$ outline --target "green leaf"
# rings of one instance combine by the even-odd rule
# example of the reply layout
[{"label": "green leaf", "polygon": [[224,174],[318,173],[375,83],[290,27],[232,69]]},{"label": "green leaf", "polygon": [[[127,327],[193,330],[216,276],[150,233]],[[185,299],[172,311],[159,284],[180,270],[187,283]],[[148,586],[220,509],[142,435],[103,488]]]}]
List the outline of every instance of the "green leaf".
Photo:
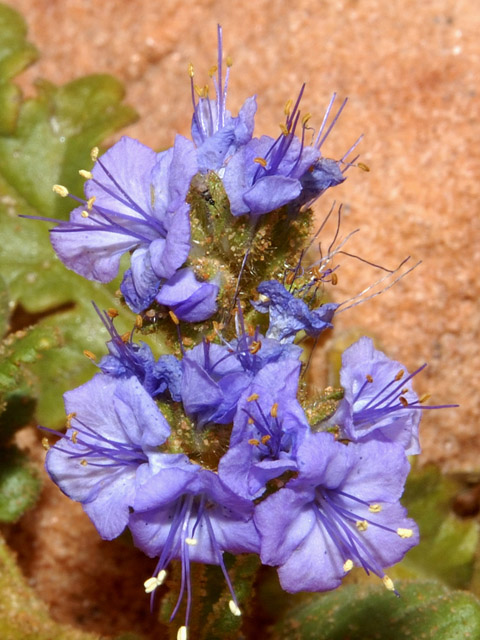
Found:
[{"label": "green leaf", "polygon": [[49,615],[47,606],[36,597],[32,590],[27,584],[16,565],[14,557],[0,536],[0,637],[5,640],[100,640],[99,635],[81,632],[65,625],[54,622]]},{"label": "green leaf", "polygon": [[30,465],[28,458],[15,447],[10,447],[6,449],[0,449],[0,521],[12,523],[18,520],[23,513],[35,503],[41,488],[41,484],[37,474]]},{"label": "green leaf", "polygon": [[445,586],[432,582],[419,583],[399,583],[395,585],[402,596],[398,598],[381,586],[349,585],[323,596],[314,596],[307,604],[303,604],[290,611],[286,619],[277,624],[271,637],[280,640],[410,640],[414,639],[431,640],[462,640],[480,638],[480,603],[473,595],[458,591],[449,591]]},{"label": "green leaf", "polygon": [[[62,87],[57,87],[44,80],[37,83],[38,95],[22,102],[10,79],[34,58],[34,49],[24,41],[26,30],[22,18],[12,9],[0,6],[0,235],[3,239],[0,257],[0,325],[4,330],[9,324],[8,309],[21,307],[40,331],[52,332],[62,348],[41,352],[32,349],[28,367],[31,377],[26,388],[21,387],[23,378],[7,362],[3,388],[4,392],[20,385],[21,390],[39,397],[38,417],[41,422],[53,427],[63,419],[62,393],[93,376],[97,369],[82,355],[85,349],[103,355],[108,336],[90,303],[94,300],[102,310],[119,306],[115,293],[119,282],[106,286],[87,281],[66,269],[56,257],[50,244],[47,223],[18,216],[39,216],[66,218],[73,205],[71,199],[62,199],[52,191],[52,184],[65,183],[72,193],[82,196],[83,182],[77,170],[91,166],[90,150],[116,131],[136,119],[134,111],[123,103],[124,89],[119,81],[107,75],[96,75],[78,79]],[[134,318],[130,312],[120,309],[118,327],[121,333],[132,328]],[[11,113],[3,118],[2,101],[13,104],[15,96],[20,100],[13,117]]]},{"label": "green leaf", "polygon": [[420,545],[410,550],[403,562],[394,569],[389,571],[389,575],[403,577],[416,577],[430,579],[438,579],[453,588],[467,588],[472,578],[474,561],[479,537],[478,523],[474,520],[460,519],[451,511],[451,501],[458,491],[458,484],[443,475],[434,466],[412,471],[408,479],[402,503],[407,507],[409,515],[418,523],[420,531]]}]

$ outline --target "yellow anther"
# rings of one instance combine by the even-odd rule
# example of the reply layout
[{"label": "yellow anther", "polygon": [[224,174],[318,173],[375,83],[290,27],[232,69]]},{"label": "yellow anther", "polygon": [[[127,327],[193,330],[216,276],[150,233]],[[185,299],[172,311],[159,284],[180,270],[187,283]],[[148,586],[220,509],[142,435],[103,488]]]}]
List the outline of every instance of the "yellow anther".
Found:
[{"label": "yellow anther", "polygon": [[50,448],[50,445],[47,437],[43,437],[41,441],[43,447],[47,452]]},{"label": "yellow anther", "polygon": [[395,381],[399,381],[403,377],[404,373],[404,370],[399,370],[397,374],[396,374],[394,379]]},{"label": "yellow anther", "polygon": [[74,430],[71,436],[71,439],[74,444],[77,444],[77,441],[78,431]]},{"label": "yellow anther", "polygon": [[292,99],[289,99],[285,104],[284,109],[284,113],[287,117],[290,116],[293,103]]},{"label": "yellow anther", "polygon": [[64,186],[62,185],[57,184],[53,185],[52,189],[56,194],[61,196],[62,197],[66,197],[70,194],[69,193],[68,189]]},{"label": "yellow anther", "polygon": [[92,179],[93,175],[90,171],[85,170],[81,169],[83,170],[79,170],[79,175],[84,178],[88,180],[88,179]]},{"label": "yellow anther", "polygon": [[285,136],[289,135],[289,131],[287,127],[283,124],[280,124],[279,126],[281,131]]},{"label": "yellow anther", "polygon": [[336,273],[332,273],[331,276],[331,282],[333,286],[337,285],[338,281],[338,277]]},{"label": "yellow anther", "polygon": [[254,424],[254,419],[250,417],[249,417],[247,422],[249,425]]},{"label": "yellow anther", "polygon": [[347,559],[344,563],[343,565],[343,569],[345,573],[346,573],[350,572],[353,568],[353,562],[351,559]]},{"label": "yellow anther", "polygon": [[259,341],[253,341],[250,346],[249,348],[249,352],[252,354],[255,354],[260,350],[261,346],[262,343]]},{"label": "yellow anther", "polygon": [[88,350],[84,350],[83,353],[87,358],[93,361],[97,360],[97,356],[92,352]]},{"label": "yellow anther", "polygon": [[248,444],[252,445],[253,446],[259,446],[260,442],[258,439],[255,439],[253,438],[248,440]]},{"label": "yellow anther", "polygon": [[252,393],[248,398],[247,396],[247,401],[250,402],[258,400],[259,396],[257,393]]},{"label": "yellow anther", "polygon": [[362,532],[367,530],[368,526],[368,522],[365,520],[360,520],[355,523],[357,529]]},{"label": "yellow anther", "polygon": [[403,395],[409,392],[409,390],[406,386],[405,388],[403,388],[401,392]]},{"label": "yellow anther", "polygon": [[393,582],[389,576],[385,575],[382,579],[382,581],[387,590],[391,591],[395,591],[394,583]]},{"label": "yellow anther", "polygon": [[430,399],[431,395],[426,393],[421,396],[419,400],[420,403],[424,403]]},{"label": "yellow anther", "polygon": [[408,407],[408,402],[406,398],[400,395],[399,400],[403,407]]},{"label": "yellow anther", "polygon": [[305,127],[310,119],[311,119],[311,113],[306,113],[302,118],[302,125]]},{"label": "yellow anther", "polygon": [[188,68],[188,74],[190,78],[193,78],[194,76],[194,67],[192,63],[189,63]]},{"label": "yellow anther", "polygon": [[88,462],[87,464],[87,460],[83,459],[82,459],[80,463],[81,465],[85,467],[86,465],[87,467]]},{"label": "yellow anther", "polygon": [[365,163],[361,162],[360,161],[357,165],[362,171],[366,172],[370,172],[370,168]]},{"label": "yellow anther", "polygon": [[274,403],[272,406],[270,413],[270,415],[274,418],[276,418],[278,414],[278,403]]},{"label": "yellow anther", "polygon": [[119,314],[119,312],[114,308],[110,308],[107,310],[107,314],[111,319],[116,318]]},{"label": "yellow anther", "polygon": [[373,377],[369,374],[367,374],[366,377],[367,382],[372,383],[373,383]]},{"label": "yellow anther", "polygon": [[171,310],[169,311],[169,315],[171,319],[174,323],[174,324],[178,326],[180,322],[178,318],[175,313]]},{"label": "yellow anther", "polygon": [[254,162],[261,165],[261,166],[265,168],[267,165],[267,160],[261,157],[256,157],[255,159],[254,157]]},{"label": "yellow anther", "polygon": [[76,413],[74,411],[66,416],[66,424],[67,428],[71,428],[71,423],[73,419],[74,418],[76,417]]},{"label": "yellow anther", "polygon": [[95,146],[95,147],[92,148],[90,153],[90,157],[92,161],[92,162],[96,162],[96,161],[98,158],[99,152],[99,148]]},{"label": "yellow anther", "polygon": [[87,201],[87,207],[88,211],[91,211],[93,207],[94,203],[96,199],[96,196],[91,196]]},{"label": "yellow anther", "polygon": [[229,608],[231,612],[234,616],[241,616],[241,611],[236,603],[232,600],[230,600],[229,603]]},{"label": "yellow anther", "polygon": [[196,546],[198,542],[198,540],[194,538],[190,538],[190,537],[185,539],[186,544],[187,544],[190,546]]},{"label": "yellow anther", "polygon": [[182,626],[178,629],[177,636],[177,640],[187,640],[188,638],[188,630],[186,626]]},{"label": "yellow anther", "polygon": [[135,327],[138,329],[142,328],[143,324],[143,317],[140,315],[136,315],[135,322]]},{"label": "yellow anther", "polygon": [[412,529],[402,528],[398,528],[397,531],[397,533],[401,538],[406,539],[411,538],[413,535],[413,531]]},{"label": "yellow anther", "polygon": [[154,576],[148,579],[144,582],[144,586],[146,594],[153,592],[157,588],[162,585],[165,579],[167,572],[163,569],[156,575],[158,576]]},{"label": "yellow anther", "polygon": [[227,56],[226,59],[226,66],[230,68],[231,67],[233,66],[233,60],[231,56]]},{"label": "yellow anther", "polygon": [[271,439],[271,435],[263,435],[261,439],[261,443],[264,445]]},{"label": "yellow anther", "polygon": [[89,216],[89,212],[86,210],[84,210],[81,212],[81,216],[84,218],[88,218]]},{"label": "yellow anther", "polygon": [[209,74],[210,77],[213,77],[217,71],[218,70],[218,66],[217,65],[213,65],[209,70],[208,74]]},{"label": "yellow anther", "polygon": [[126,332],[120,336],[123,343],[127,343],[130,340],[131,334],[130,332]]},{"label": "yellow anther", "polygon": [[369,511],[372,513],[377,513],[381,512],[382,508],[382,507],[380,504],[376,503],[369,505]]}]

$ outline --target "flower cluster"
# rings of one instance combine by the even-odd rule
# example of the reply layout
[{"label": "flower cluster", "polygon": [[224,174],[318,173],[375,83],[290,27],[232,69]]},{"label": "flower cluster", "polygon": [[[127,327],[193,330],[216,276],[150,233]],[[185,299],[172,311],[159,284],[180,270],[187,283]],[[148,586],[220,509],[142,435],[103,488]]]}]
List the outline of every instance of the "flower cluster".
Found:
[{"label": "flower cluster", "polygon": [[[423,403],[412,389],[413,374],[374,348],[373,341],[364,337],[345,351],[335,400],[322,403],[303,378],[305,370],[303,340],[329,329],[339,305],[328,300],[327,284],[334,283],[333,253],[310,269],[300,267],[313,219],[308,206],[329,188],[341,183],[351,162],[323,157],[321,150],[345,103],[332,118],[333,98],[317,133],[299,111],[304,87],[295,103],[288,103],[279,138],[253,137],[256,97],[247,98],[236,117],[225,108],[231,62],[224,75],[220,27],[218,62],[213,72],[215,98],[194,84],[193,66],[190,71],[193,106],[191,140],[178,135],[172,148],[159,153],[126,136],[101,156],[93,150],[94,170],[81,172],[87,180],[84,197],[69,218],[51,230],[52,246],[66,266],[89,279],[107,283],[118,274],[123,253],[131,256],[120,287],[124,302],[137,314],[136,331],[158,334],[170,352],[155,355],[148,342],[135,342],[135,331],[122,337],[114,326],[115,309],[99,315],[110,334],[108,353],[98,364],[100,371],[87,383],[65,394],[67,430],[47,452],[46,470],[66,495],[81,503],[103,539],[113,539],[129,528],[136,546],[158,561],[155,573],[144,585],[152,594],[165,580],[172,559],[182,561],[180,594],[171,616],[176,614],[186,593],[185,622],[178,637],[187,636],[192,603],[191,561],[220,566],[231,594],[230,609],[234,616],[241,612],[222,554],[258,553],[263,564],[277,567],[281,584],[287,592],[333,590],[355,565],[379,577],[388,589],[395,590],[384,569],[400,560],[418,540],[418,529],[399,502],[410,466],[406,455],[419,453],[418,428]],[[69,195],[66,187],[54,186],[59,195]]]}]

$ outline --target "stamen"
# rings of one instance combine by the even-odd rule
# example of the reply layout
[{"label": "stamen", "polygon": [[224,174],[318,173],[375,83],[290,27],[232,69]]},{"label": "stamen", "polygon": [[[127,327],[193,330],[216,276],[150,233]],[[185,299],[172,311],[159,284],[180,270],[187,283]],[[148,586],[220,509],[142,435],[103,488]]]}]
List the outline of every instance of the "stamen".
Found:
[{"label": "stamen", "polygon": [[399,398],[400,403],[404,406],[402,407],[408,407],[409,405],[408,401],[405,397],[401,396]]},{"label": "stamen", "polygon": [[159,571],[156,577],[154,576],[148,579],[144,582],[145,592],[148,594],[153,592],[157,588],[162,585],[166,577],[167,573],[164,569]]},{"label": "stamen", "polygon": [[88,211],[91,211],[93,207],[94,203],[96,199],[96,196],[91,196],[87,201],[87,207]]},{"label": "stamen", "polygon": [[373,504],[369,506],[369,511],[372,513],[377,513],[381,512],[382,508],[382,507],[380,504],[376,503]]},{"label": "stamen", "polygon": [[62,197],[66,197],[70,194],[69,193],[68,189],[64,186],[62,185],[57,184],[53,185],[52,190],[57,194]]},{"label": "stamen", "polygon": [[230,600],[229,603],[229,608],[231,612],[234,616],[241,616],[241,611],[237,604],[232,600]]},{"label": "stamen", "polygon": [[270,413],[271,416],[275,418],[277,417],[278,411],[278,403],[274,403],[272,406]]},{"label": "stamen", "polygon": [[192,63],[189,63],[188,68],[188,74],[190,78],[193,78],[194,76],[194,67]]},{"label": "stamen", "polygon": [[338,282],[338,277],[336,273],[332,273],[331,276],[331,284],[335,286]]},{"label": "stamen", "polygon": [[177,640],[187,640],[188,638],[188,630],[186,626],[182,626],[178,629],[177,636]]},{"label": "stamen", "polygon": [[71,441],[74,443],[72,444],[77,444],[77,440],[78,432],[76,429],[72,434],[71,437]]},{"label": "stamen", "polygon": [[358,530],[362,532],[367,530],[368,526],[368,522],[365,520],[358,520],[360,521],[356,521],[355,525]]},{"label": "stamen", "polygon": [[81,216],[84,218],[88,218],[89,216],[89,212],[85,210],[84,209],[81,213]]},{"label": "stamen", "polygon": [[365,163],[361,162],[359,162],[358,164],[357,162],[357,167],[361,169],[362,171],[366,172],[370,172],[370,168]]},{"label": "stamen", "polygon": [[247,398],[247,402],[251,402],[255,401],[259,399],[259,395],[257,393],[253,393],[248,397]]},{"label": "stamen", "polygon": [[403,376],[405,372],[402,368],[396,375],[394,379],[395,381],[399,381]]},{"label": "stamen", "polygon": [[42,446],[47,452],[50,448],[50,444],[49,441],[47,437],[43,437],[41,441]]},{"label": "stamen", "polygon": [[95,147],[92,148],[90,153],[90,157],[92,161],[92,162],[96,162],[96,161],[98,158],[99,152],[99,148],[95,146]]},{"label": "stamen", "polygon": [[402,528],[398,528],[397,531],[397,533],[401,538],[406,539],[407,539],[413,536],[413,531],[412,529]]},{"label": "stamen", "polygon": [[259,446],[260,442],[258,439],[255,439],[253,438],[248,440],[248,444],[252,445],[253,446]]},{"label": "stamen", "polygon": [[230,68],[231,67],[233,66],[233,60],[231,56],[227,56],[226,59],[226,66]]},{"label": "stamen", "polygon": [[294,100],[290,99],[285,103],[284,109],[284,113],[287,117],[288,118],[290,116],[293,103],[293,101]]},{"label": "stamen", "polygon": [[266,167],[267,166],[267,162],[264,158],[260,157],[256,157],[255,159],[254,157],[254,162],[261,165],[262,167]]},{"label": "stamen", "polygon": [[85,170],[81,169],[83,170],[79,170],[79,175],[84,178],[88,180],[93,178],[93,174],[89,171]]},{"label": "stamen", "polygon": [[88,460],[82,459],[80,463],[81,465],[85,467],[86,465],[87,467],[88,462],[86,461]]},{"label": "stamen", "polygon": [[261,442],[264,446],[271,438],[271,435],[267,435],[269,434],[262,436],[261,441]]},{"label": "stamen", "polygon": [[260,350],[261,346],[262,343],[259,341],[253,341],[250,346],[249,348],[249,352],[253,355],[257,353]]},{"label": "stamen", "polygon": [[119,314],[119,312],[114,308],[110,308],[107,310],[107,314],[111,319],[116,318]]},{"label": "stamen", "polygon": [[366,377],[367,382],[369,383],[373,383],[373,377],[369,374],[367,374]]},{"label": "stamen", "polygon": [[353,568],[354,565],[352,560],[351,559],[347,559],[344,563],[343,565],[343,569],[345,573],[346,573],[350,572]]},{"label": "stamen", "polygon": [[185,538],[185,543],[190,546],[196,546],[198,542],[198,540],[197,539],[188,537],[189,538]]},{"label": "stamen", "polygon": [[88,350],[84,350],[83,353],[87,358],[93,361],[96,361],[97,357],[94,353]]},{"label": "stamen", "polygon": [[175,313],[171,310],[169,310],[169,315],[172,320],[174,323],[174,324],[178,326],[179,324],[179,320]]},{"label": "stamen", "polygon": [[384,575],[382,579],[382,581],[385,587],[390,591],[395,592],[395,587],[393,582],[389,576],[388,575]]}]

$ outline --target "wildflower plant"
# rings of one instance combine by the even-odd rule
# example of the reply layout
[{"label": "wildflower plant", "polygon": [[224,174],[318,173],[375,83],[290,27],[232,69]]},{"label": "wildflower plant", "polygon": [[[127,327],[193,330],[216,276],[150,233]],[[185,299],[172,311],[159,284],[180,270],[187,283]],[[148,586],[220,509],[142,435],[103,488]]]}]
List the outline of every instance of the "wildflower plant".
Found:
[{"label": "wildflower plant", "polygon": [[[53,215],[25,215],[49,222],[51,243],[61,263],[90,282],[108,283],[121,276],[115,307],[96,299],[90,313],[110,336],[103,354],[84,351],[97,368],[89,380],[64,393],[66,431],[43,426],[47,473],[67,496],[81,504],[102,538],[109,541],[128,531],[134,544],[152,559],[152,575],[143,578],[153,608],[160,601],[163,621],[170,620],[176,638],[239,637],[243,614],[251,609],[259,564],[276,569],[284,592],[325,592],[337,589],[355,568],[372,575],[394,599],[401,591],[386,571],[420,542],[417,524],[401,503],[412,456],[420,452],[418,430],[422,409],[437,409],[415,393],[411,381],[424,367],[412,373],[377,349],[371,339],[363,337],[343,352],[339,388],[318,388],[308,379],[313,350],[341,313],[385,289],[410,270],[389,270],[364,292],[339,301],[333,293],[343,247],[350,236],[340,237],[341,208],[330,207],[326,220],[337,210],[337,230],[325,253],[314,248],[325,227],[316,230],[312,206],[346,179],[348,170],[366,168],[354,154],[358,140],[337,160],[324,155],[327,141],[346,105],[333,96],[316,130],[301,109],[305,86],[286,107],[278,138],[255,134],[256,96],[248,97],[236,116],[226,109],[231,60],[223,57],[222,30],[218,26],[218,61],[211,73],[215,97],[211,99],[209,86],[197,87],[193,65],[189,66],[192,100],[191,139],[177,135],[171,148],[158,153],[139,141],[125,136],[103,154],[94,146],[90,155],[92,166],[78,171],[85,181],[83,195],[56,183],[53,192],[76,203],[67,220]],[[130,321],[130,331],[122,334],[117,327],[119,316]]]}]

